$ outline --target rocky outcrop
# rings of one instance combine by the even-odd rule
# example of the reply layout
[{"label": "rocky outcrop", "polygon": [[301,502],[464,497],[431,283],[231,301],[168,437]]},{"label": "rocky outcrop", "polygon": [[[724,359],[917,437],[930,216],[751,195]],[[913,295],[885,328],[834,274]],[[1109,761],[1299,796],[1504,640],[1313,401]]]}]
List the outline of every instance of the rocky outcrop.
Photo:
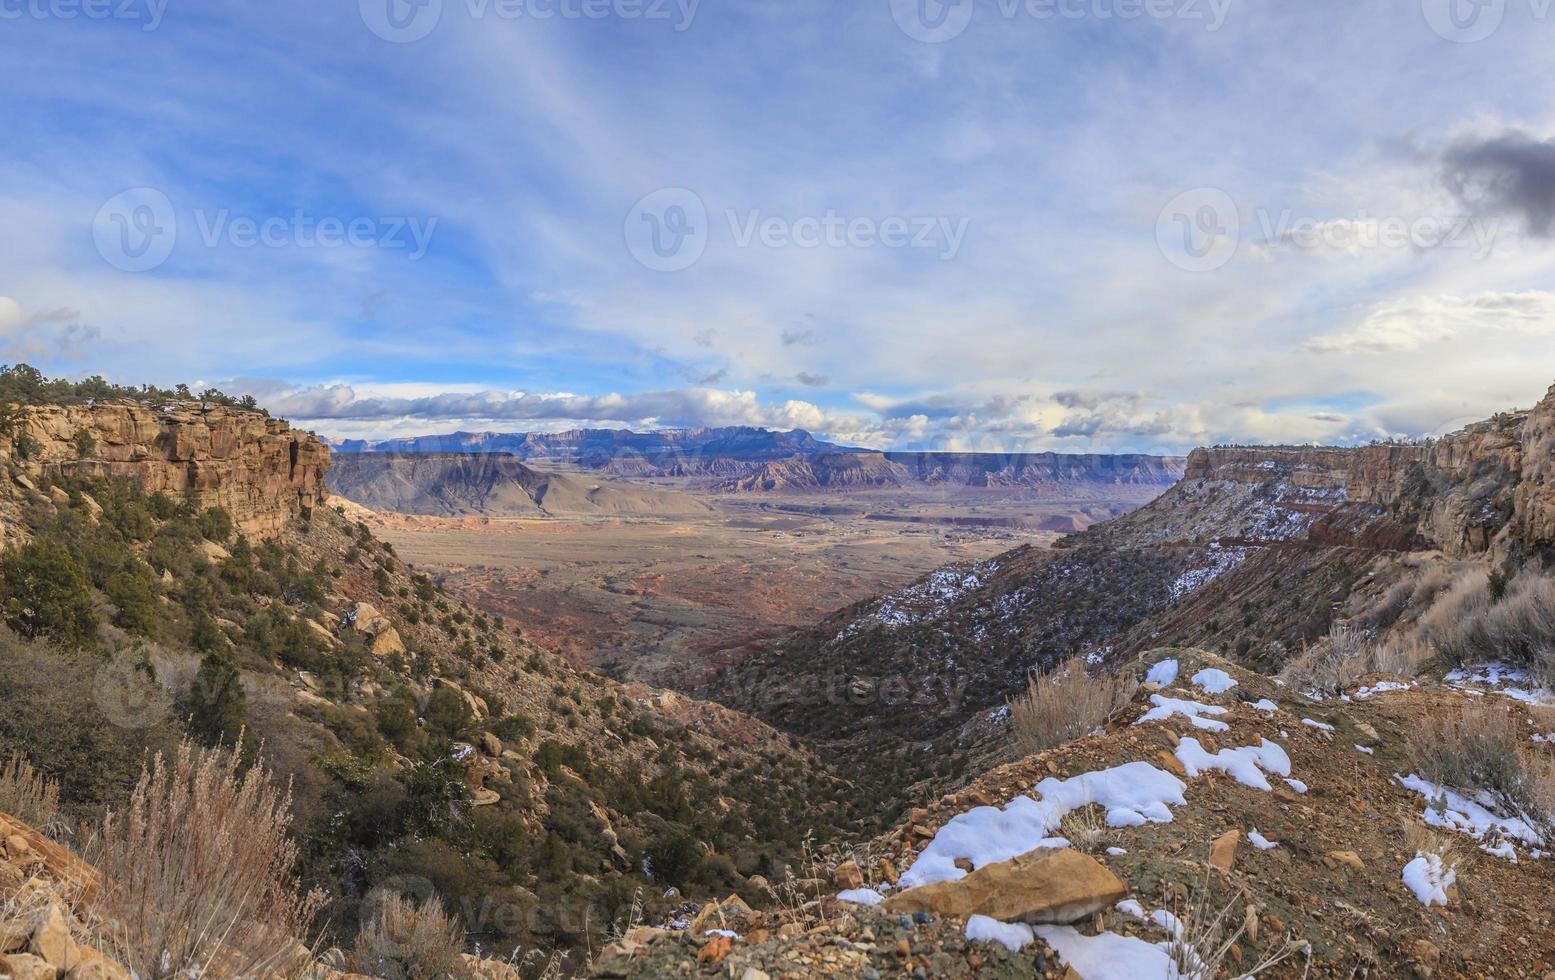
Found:
[{"label": "rocky outcrop", "polygon": [[[1347,505],[1365,505],[1408,520],[1425,543],[1456,557],[1492,552],[1500,557],[1550,549],[1555,543],[1555,387],[1532,412],[1505,413],[1423,444],[1380,444],[1350,448],[1316,447],[1223,447],[1195,450],[1189,457],[1183,481],[1221,481],[1327,495],[1325,507],[1341,513]],[[1315,525],[1313,530],[1333,530],[1332,521]]]},{"label": "rocky outcrop", "polygon": [[163,492],[177,499],[193,498],[201,508],[220,506],[229,512],[239,530],[252,537],[271,537],[304,508],[321,505],[326,499],[325,478],[330,463],[329,450],[314,436],[254,411],[195,402],[156,407],[130,400],[95,404],[31,406],[24,408],[10,435],[0,437],[0,455],[25,475],[61,474],[137,480],[148,492]]}]

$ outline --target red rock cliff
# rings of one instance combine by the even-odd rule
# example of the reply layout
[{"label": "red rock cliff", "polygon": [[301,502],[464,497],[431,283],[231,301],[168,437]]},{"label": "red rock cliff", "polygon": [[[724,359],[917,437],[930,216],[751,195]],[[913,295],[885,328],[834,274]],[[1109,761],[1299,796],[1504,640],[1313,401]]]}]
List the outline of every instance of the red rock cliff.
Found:
[{"label": "red rock cliff", "polygon": [[[31,406],[25,409],[11,436],[0,436],[0,454],[24,474],[62,473],[100,477],[124,477],[136,480],[150,492],[163,492],[180,499],[193,495],[201,507],[221,506],[229,512],[242,532],[258,539],[271,536],[304,508],[322,504],[327,496],[324,480],[329,466],[329,451],[313,434],[292,429],[288,423],[251,411],[190,401],[159,409],[130,400],[96,404]],[[23,433],[37,444],[26,460],[18,458],[15,448]],[[77,432],[90,434],[91,450],[83,457],[78,446]]]}]

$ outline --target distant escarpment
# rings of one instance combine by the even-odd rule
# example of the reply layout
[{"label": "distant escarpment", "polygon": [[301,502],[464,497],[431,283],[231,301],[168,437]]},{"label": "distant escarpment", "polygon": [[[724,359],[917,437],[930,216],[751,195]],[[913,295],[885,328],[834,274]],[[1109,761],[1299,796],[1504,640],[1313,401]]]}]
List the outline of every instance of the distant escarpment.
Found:
[{"label": "distant escarpment", "polygon": [[242,533],[258,538],[272,537],[303,510],[320,504],[326,499],[325,479],[330,463],[329,451],[316,437],[256,411],[219,404],[180,402],[163,407],[125,399],[111,402],[33,405],[17,408],[0,433],[0,453],[23,480],[48,475],[94,478],[129,478],[147,491],[193,501],[201,508],[224,507]]},{"label": "distant escarpment", "polygon": [[928,485],[1041,489],[1056,486],[1094,485],[1113,486],[1171,486],[1183,473],[1184,461],[1181,457],[1085,455],[909,452],[901,453],[836,452],[812,456],[802,456],[766,463],[749,476],[722,482],[713,488],[722,492],[742,493],[824,488],[897,487],[916,483]]},{"label": "distant escarpment", "polygon": [[368,453],[338,455],[329,476],[330,489],[337,495],[374,510],[416,515],[445,517],[538,518],[558,516],[690,516],[709,512],[709,507],[689,495],[628,484],[603,482],[591,475],[546,473],[529,467],[511,455],[496,453]]}]

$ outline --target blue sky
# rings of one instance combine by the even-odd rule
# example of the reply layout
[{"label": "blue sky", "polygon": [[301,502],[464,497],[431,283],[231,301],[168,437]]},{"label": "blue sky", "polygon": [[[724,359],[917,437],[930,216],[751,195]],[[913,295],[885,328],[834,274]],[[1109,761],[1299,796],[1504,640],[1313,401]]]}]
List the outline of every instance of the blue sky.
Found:
[{"label": "blue sky", "polygon": [[101,373],[123,382],[202,382],[254,393],[273,409],[332,436],[379,436],[469,428],[754,424],[806,428],[855,444],[900,448],[1169,452],[1221,441],[1346,441],[1435,432],[1541,396],[1555,377],[1555,114],[1548,72],[1555,20],[1546,0],[1253,3],[1242,0],[877,0],[322,0],[252,4],[166,0],[0,0],[0,55],[9,71],[0,102],[0,358],[63,374]]}]

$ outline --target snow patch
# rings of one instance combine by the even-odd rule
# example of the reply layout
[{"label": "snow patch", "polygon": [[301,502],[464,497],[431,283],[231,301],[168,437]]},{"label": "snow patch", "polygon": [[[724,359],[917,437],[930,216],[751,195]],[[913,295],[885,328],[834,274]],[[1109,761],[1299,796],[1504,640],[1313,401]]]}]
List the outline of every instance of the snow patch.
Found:
[{"label": "snow patch", "polygon": [[1366,755],[1370,756],[1374,755],[1374,750],[1371,748],[1357,744],[1353,746],[1360,752]]},{"label": "snow patch", "polygon": [[1223,771],[1244,785],[1266,791],[1273,791],[1265,773],[1288,777],[1291,770],[1290,758],[1280,746],[1265,739],[1261,740],[1261,745],[1221,750],[1211,756],[1196,738],[1184,738],[1177,748],[1176,755],[1191,778],[1207,770]]},{"label": "snow patch", "polygon": [[1146,676],[1146,683],[1154,683],[1163,688],[1171,686],[1176,680],[1179,674],[1180,668],[1179,662],[1175,659],[1166,659],[1152,666]]},{"label": "snow patch", "polygon": [[984,915],[973,915],[967,921],[965,935],[969,941],[982,941],[999,943],[1012,952],[1016,952],[1036,939],[1032,927],[1023,923],[1004,923]]},{"label": "snow patch", "polygon": [[1164,721],[1177,714],[1188,717],[1195,727],[1212,732],[1220,732],[1229,730],[1229,725],[1206,716],[1218,716],[1226,713],[1227,709],[1192,701],[1175,699],[1156,694],[1151,696],[1153,707],[1134,723],[1141,724],[1152,721]]},{"label": "snow patch", "polygon": [[842,902],[864,906],[879,906],[884,900],[884,896],[872,889],[863,888],[842,891],[837,895],[837,899]]},{"label": "snow patch", "polygon": [[1171,977],[1177,974],[1166,943],[1152,944],[1139,939],[1103,932],[1093,937],[1084,935],[1069,926],[1037,926],[1032,931],[1052,948],[1062,961],[1088,980],[1137,980],[1148,977]]},{"label": "snow patch", "polygon": [[1202,588],[1238,566],[1244,561],[1247,555],[1247,549],[1237,547],[1221,548],[1217,542],[1211,545],[1208,564],[1203,567],[1188,570],[1178,577],[1170,587],[1170,595],[1173,600],[1178,600]]},{"label": "snow patch", "polygon": [[1210,694],[1219,694],[1238,686],[1238,682],[1223,670],[1211,668],[1199,671],[1192,679],[1192,683]]},{"label": "snow patch", "polygon": [[1266,698],[1255,702],[1244,702],[1244,704],[1256,710],[1271,713],[1279,711],[1278,704]]},{"label": "snow patch", "polygon": [[1302,724],[1312,728],[1327,732],[1331,732],[1335,731],[1335,726],[1311,719],[1303,719]]},{"label": "snow patch", "polygon": [[1396,776],[1401,785],[1423,796],[1428,804],[1422,819],[1429,825],[1460,832],[1482,841],[1493,834],[1500,840],[1515,839],[1530,845],[1540,845],[1544,843],[1541,835],[1525,821],[1517,817],[1504,817],[1492,810],[1495,802],[1483,793],[1473,800],[1450,789],[1433,783],[1418,775]]},{"label": "snow patch", "polygon": [[1407,690],[1417,686],[1414,682],[1407,683],[1391,681],[1382,681],[1377,684],[1357,690],[1353,696],[1354,700],[1365,700],[1376,695],[1394,691]]},{"label": "snow patch", "polygon": [[1428,908],[1434,904],[1446,906],[1448,902],[1447,889],[1455,883],[1455,870],[1444,867],[1441,857],[1435,854],[1417,853],[1417,857],[1403,868],[1402,878],[1420,902]]},{"label": "snow patch", "polygon": [[901,878],[900,887],[907,888],[965,877],[966,872],[954,864],[958,858],[970,861],[975,869],[1005,861],[1042,847],[1066,847],[1068,842],[1053,836],[1068,813],[1097,803],[1106,809],[1108,826],[1121,827],[1172,822],[1171,806],[1184,805],[1186,784],[1178,778],[1145,762],[1135,762],[1062,780],[1050,777],[1035,786],[1041,800],[1026,796],[1017,797],[1003,808],[980,807],[961,813],[944,825]]}]

